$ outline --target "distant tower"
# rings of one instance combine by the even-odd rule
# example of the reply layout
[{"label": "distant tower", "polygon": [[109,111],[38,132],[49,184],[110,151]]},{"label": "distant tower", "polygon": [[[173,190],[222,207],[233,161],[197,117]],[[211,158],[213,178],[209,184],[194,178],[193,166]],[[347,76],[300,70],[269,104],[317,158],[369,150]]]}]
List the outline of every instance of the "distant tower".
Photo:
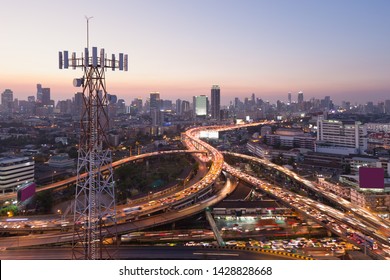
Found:
[{"label": "distant tower", "polygon": [[41,84],[37,84],[37,91],[36,102],[38,103],[42,103],[42,86]]},{"label": "distant tower", "polygon": [[199,95],[201,96],[194,96],[193,99],[194,113],[195,117],[200,116],[206,117],[207,115],[207,96],[203,95]]},{"label": "distant tower", "polygon": [[176,102],[176,115],[181,115],[182,113],[182,101],[181,99],[177,99]]},{"label": "distant tower", "polygon": [[42,88],[41,91],[42,89],[41,94],[42,92],[41,98],[42,96],[41,101],[42,105],[50,105],[51,98],[50,89],[51,88]]},{"label": "distant tower", "polygon": [[217,85],[213,85],[211,89],[211,118],[216,120],[220,120],[220,87]]},{"label": "distant tower", "polygon": [[292,98],[291,92],[288,92],[288,103],[291,104]]},{"label": "distant tower", "polygon": [[79,120],[80,120],[81,116],[82,111],[83,113],[83,108],[85,107],[83,103],[83,94],[82,92],[78,92],[74,94],[73,111],[73,115],[74,119]]},{"label": "distant tower", "polygon": [[35,102],[35,96],[28,96],[28,102],[33,103]]},{"label": "distant tower", "polygon": [[151,92],[150,95],[150,109],[155,108],[156,110],[160,110],[160,93],[158,92]]},{"label": "distant tower", "polygon": [[189,101],[183,100],[181,103],[181,112],[182,114],[188,112],[190,109],[190,103]]},{"label": "distant tower", "polygon": [[[72,259],[100,259],[112,257],[105,244],[107,238],[116,238],[116,214],[115,193],[111,154],[106,133],[108,129],[108,102],[105,79],[105,72],[109,69],[127,70],[127,55],[119,54],[119,60],[116,59],[114,54],[108,58],[102,48],[99,57],[97,47],[92,47],[92,53],[90,53],[87,36],[87,47],[81,57],[77,58],[74,52],[69,59],[67,50],[59,53],[59,69],[72,67],[73,69],[80,68],[85,72],[82,78],[74,80],[74,86],[83,88],[82,95],[83,105],[80,123],[81,128],[79,145],[76,190],[74,209],[74,228],[72,250]],[[88,29],[88,17],[87,19],[87,35]],[[81,176],[85,173],[85,177]]]},{"label": "distant tower", "polygon": [[303,92],[301,91],[299,92],[298,93],[298,104],[302,104],[304,100]]},{"label": "distant tower", "polygon": [[1,104],[3,108],[3,111],[7,113],[12,113],[13,111],[14,104],[13,103],[13,94],[12,90],[8,89],[6,89],[1,95]]}]

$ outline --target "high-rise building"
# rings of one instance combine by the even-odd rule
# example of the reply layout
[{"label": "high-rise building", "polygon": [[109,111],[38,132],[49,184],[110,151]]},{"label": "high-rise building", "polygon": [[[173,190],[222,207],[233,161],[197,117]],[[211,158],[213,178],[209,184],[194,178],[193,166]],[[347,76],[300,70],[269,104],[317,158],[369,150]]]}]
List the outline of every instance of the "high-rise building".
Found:
[{"label": "high-rise building", "polygon": [[41,84],[37,84],[37,94],[36,99],[37,103],[42,103],[42,86]]},{"label": "high-rise building", "polygon": [[176,102],[176,113],[177,115],[181,115],[182,113],[182,101],[181,99],[177,99]]},{"label": "high-rise building", "polygon": [[390,115],[390,100],[385,100],[385,106],[384,104],[385,108],[385,113],[388,115]]},{"label": "high-rise building", "polygon": [[304,96],[302,91],[301,91],[299,92],[298,93],[298,104],[302,104],[304,100]]},{"label": "high-rise building", "polygon": [[190,102],[185,100],[184,99],[181,103],[181,112],[182,114],[189,111],[190,109]]},{"label": "high-rise building", "polygon": [[142,98],[135,98],[133,101],[133,102],[140,112],[142,110],[143,106],[143,102]]},{"label": "high-rise building", "polygon": [[28,182],[32,182],[34,179],[34,161],[29,159],[28,157],[21,157],[17,158],[0,158],[0,189],[3,193],[7,190],[15,190],[17,186],[21,185]]},{"label": "high-rise building", "polygon": [[73,115],[75,119],[79,120],[81,117],[82,112],[84,107],[85,107],[83,99],[83,94],[82,92],[78,92],[76,93],[75,93],[73,105]]},{"label": "high-rise building", "polygon": [[162,119],[161,116],[161,111],[156,108],[152,108],[154,107],[150,108],[150,114],[152,122],[151,124],[154,126],[160,126],[161,124]]},{"label": "high-rise building", "polygon": [[160,103],[161,105],[160,110],[165,111],[171,111],[172,109],[172,101],[170,100],[161,100]]},{"label": "high-rise building", "polygon": [[42,105],[50,105],[51,103],[50,88],[42,88],[42,99],[41,101]]},{"label": "high-rise building", "polygon": [[107,94],[107,97],[109,104],[116,104],[118,99],[116,95],[111,94]]},{"label": "high-rise building", "polygon": [[13,105],[14,107],[13,98],[13,94],[12,90],[8,89],[6,89],[1,95],[1,103],[3,111],[3,112],[8,113],[12,113],[13,111]]},{"label": "high-rise building", "polygon": [[140,114],[143,108],[143,102],[141,98],[135,98],[131,103],[130,107],[130,111],[127,113],[130,113],[131,115],[135,115]]},{"label": "high-rise building", "polygon": [[198,116],[202,116],[206,117],[207,115],[207,102],[208,100],[206,95],[202,95],[198,96],[194,96],[193,99],[194,113],[196,117]]},{"label": "high-rise building", "polygon": [[326,97],[322,100],[321,101],[321,107],[327,109],[332,109],[333,105],[332,104],[332,99],[331,101],[330,96],[324,96]]},{"label": "high-rise building", "polygon": [[159,92],[151,92],[150,95],[150,111],[153,108],[159,110],[160,110],[160,96]]},{"label": "high-rise building", "polygon": [[126,114],[126,105],[124,100],[123,99],[119,99],[117,102],[117,112],[118,116],[120,114]]},{"label": "high-rise building", "polygon": [[220,120],[220,87],[217,85],[213,85],[211,89],[211,118],[216,120]]},{"label": "high-rise building", "polygon": [[319,118],[317,122],[317,131],[316,152],[320,152],[336,154],[342,154],[346,155],[351,154],[359,154],[363,153],[367,148],[367,131],[366,127],[357,121],[349,122],[345,121],[333,120],[326,120]]},{"label": "high-rise building", "polygon": [[292,98],[291,92],[288,92],[288,103],[291,104]]},{"label": "high-rise building", "polygon": [[35,96],[28,96],[28,102],[34,103],[35,101]]}]

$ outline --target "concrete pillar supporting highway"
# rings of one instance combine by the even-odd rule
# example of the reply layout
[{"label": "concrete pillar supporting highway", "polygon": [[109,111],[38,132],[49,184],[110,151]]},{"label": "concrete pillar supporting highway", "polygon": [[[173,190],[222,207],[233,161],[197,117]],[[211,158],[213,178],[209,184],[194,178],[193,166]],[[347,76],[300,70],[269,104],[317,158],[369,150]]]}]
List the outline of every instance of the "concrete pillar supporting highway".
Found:
[{"label": "concrete pillar supporting highway", "polygon": [[212,229],[219,246],[224,246],[225,244],[221,235],[211,214],[209,211],[206,211],[206,218],[208,221]]}]

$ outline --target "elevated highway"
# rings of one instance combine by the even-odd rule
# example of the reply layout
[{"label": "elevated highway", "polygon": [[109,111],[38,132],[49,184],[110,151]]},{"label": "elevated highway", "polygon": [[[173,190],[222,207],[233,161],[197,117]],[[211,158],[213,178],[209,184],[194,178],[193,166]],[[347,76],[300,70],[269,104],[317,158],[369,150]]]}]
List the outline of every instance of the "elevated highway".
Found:
[{"label": "elevated highway", "polygon": [[[242,249],[223,247],[189,247],[179,246],[175,247],[163,246],[123,246],[113,249],[108,249],[110,252],[110,256],[115,256],[115,259],[127,259],[146,260],[150,259],[179,260],[177,259],[192,260],[219,259],[228,260],[242,259],[247,260],[275,260],[302,259],[302,257],[294,254],[283,254],[269,250],[253,249],[255,248]],[[67,248],[56,247],[52,248],[28,248],[0,251],[0,260],[29,260],[33,259],[38,260],[69,260],[72,256],[72,248]]]},{"label": "elevated highway", "polygon": [[[203,209],[220,201],[233,191],[236,186],[229,178],[222,190],[217,193],[214,192],[213,187],[222,170],[223,161],[223,157],[220,152],[211,146],[198,139],[194,135],[198,128],[194,128],[183,134],[184,143],[186,146],[197,145],[196,150],[192,149],[185,151],[166,151],[140,155],[124,159],[113,163],[113,167],[117,167],[132,161],[142,159],[151,156],[156,156],[181,152],[200,154],[206,154],[211,163],[207,174],[200,180],[191,186],[169,197],[157,200],[152,204],[148,202],[131,207],[138,210],[129,213],[125,213],[125,209],[118,211],[116,218],[118,222],[116,231],[120,234],[168,223],[187,217],[202,211]],[[70,235],[65,233],[47,235],[44,241],[41,237],[30,236],[30,239],[18,239],[18,246],[22,246],[21,240],[25,243],[31,245],[69,242]],[[74,177],[62,182],[48,186],[48,188],[59,187],[74,182],[78,178]],[[4,230],[8,232],[17,231],[32,231],[29,229],[21,229],[23,228],[9,229]],[[45,231],[48,230],[43,228],[39,230]],[[200,155],[200,160],[204,157]]]},{"label": "elevated highway", "polygon": [[[207,151],[203,150],[172,150],[168,151],[161,151],[143,154],[132,156],[116,161],[112,163],[112,167],[115,169],[131,162],[151,157],[165,155],[181,153],[196,154],[200,153],[201,154],[207,154]],[[54,183],[42,186],[38,186],[36,191],[39,192],[47,190],[70,186],[75,184],[77,180],[77,176],[74,176]],[[12,200],[16,200],[16,192],[0,194],[0,201]],[[83,179],[86,175],[86,173],[84,173],[79,177]],[[103,173],[107,168],[107,167],[103,168]]]},{"label": "elevated highway", "polygon": [[[317,222],[335,234],[367,251],[374,259],[383,259],[390,258],[390,256],[387,252],[388,245],[388,241],[379,234],[371,234],[375,229],[356,218],[323,204],[306,197],[302,196],[266,182],[257,178],[240,171],[225,163],[223,169],[234,176],[247,183],[252,185],[292,208],[303,215]],[[358,243],[357,240],[350,237],[349,233],[360,234],[367,237],[367,241],[371,241],[375,246],[371,246],[366,243]]]},{"label": "elevated highway", "polygon": [[[213,195],[205,199],[194,204],[191,204],[181,209],[174,210],[159,214],[142,216],[141,218],[117,225],[117,231],[119,235],[135,231],[141,231],[153,227],[169,223],[189,217],[201,212],[206,208],[211,206],[221,201],[234,191],[237,185],[237,180],[228,178],[225,184],[221,190]],[[58,233],[35,234],[33,235],[6,237],[0,238],[0,248],[10,248],[31,246],[53,244],[64,244],[72,242],[73,235],[72,232],[56,232]],[[107,229],[112,232],[110,228]],[[10,228],[9,231],[13,231]]]},{"label": "elevated highway", "polygon": [[269,170],[274,170],[286,175],[291,179],[295,181],[314,192],[324,197],[328,200],[334,203],[347,212],[351,213],[360,220],[363,220],[371,226],[369,227],[373,227],[380,231],[384,235],[388,235],[390,238],[390,222],[379,217],[375,215],[375,214],[364,208],[354,204],[347,200],[330,192],[322,187],[318,184],[310,181],[300,176],[294,172],[288,169],[281,166],[275,164],[265,159],[250,156],[236,153],[224,152],[224,154],[255,162],[265,167]]},{"label": "elevated highway", "polygon": [[[385,253],[384,249],[388,247],[388,241],[385,236],[374,227],[374,225],[382,226],[381,221],[369,215],[370,222],[358,216],[350,216],[333,208],[315,201],[270,184],[237,170],[225,163],[222,154],[216,149],[198,138],[201,130],[212,129],[220,131],[240,128],[246,126],[219,126],[217,127],[200,127],[187,130],[182,136],[182,141],[191,153],[204,153],[197,157],[204,162],[210,161],[211,165],[208,174],[185,192],[178,192],[177,196],[165,203],[159,200],[156,206],[152,206],[145,204],[141,205],[142,209],[139,213],[134,213],[125,217],[125,222],[117,225],[118,232],[122,234],[172,222],[198,213],[220,201],[232,192],[237,184],[229,179],[220,192],[215,193],[212,188],[220,174],[222,169],[236,177],[259,188],[293,208],[302,214],[314,220],[334,233],[364,249],[367,250],[367,242],[361,244],[347,234],[352,232],[361,234],[378,247],[368,247],[368,253],[376,259],[384,259],[390,256]],[[72,233],[59,233],[57,234],[48,234],[26,237],[16,237],[5,240],[0,239],[0,247],[6,248],[11,247],[28,246],[41,244],[70,243]],[[295,173],[291,174],[268,162],[261,162],[269,168],[274,168],[288,176],[293,176],[295,180],[301,180],[310,187],[310,182],[302,178],[297,178]],[[116,166],[132,160],[140,159],[142,157],[136,156],[129,159],[116,162]],[[260,159],[238,154],[230,154],[254,161]],[[358,212],[354,205],[350,205],[350,212]],[[259,125],[263,123],[251,124],[252,125]],[[159,151],[156,155],[163,153]],[[357,209],[362,211],[366,209]]]}]

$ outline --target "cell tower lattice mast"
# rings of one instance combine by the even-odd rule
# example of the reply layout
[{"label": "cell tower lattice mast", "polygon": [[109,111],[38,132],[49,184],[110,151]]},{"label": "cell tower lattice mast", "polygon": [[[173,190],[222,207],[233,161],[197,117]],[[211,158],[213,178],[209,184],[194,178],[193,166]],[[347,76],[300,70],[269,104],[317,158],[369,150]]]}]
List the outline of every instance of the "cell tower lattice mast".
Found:
[{"label": "cell tower lattice mast", "polygon": [[116,238],[116,205],[111,153],[106,135],[109,126],[108,111],[108,100],[105,81],[105,70],[110,69],[117,69],[127,71],[128,56],[120,53],[118,61],[113,53],[109,60],[102,48],[99,56],[97,47],[92,47],[92,54],[89,53],[89,48],[85,48],[84,53],[78,58],[74,52],[70,58],[67,51],[59,52],[59,69],[82,68],[84,72],[83,78],[74,79],[74,86],[83,87],[83,104],[75,104],[83,107],[80,122],[80,137],[78,153],[77,176],[76,190],[74,208],[74,229],[72,247],[72,259],[96,259],[113,258],[104,244],[107,238]]}]

